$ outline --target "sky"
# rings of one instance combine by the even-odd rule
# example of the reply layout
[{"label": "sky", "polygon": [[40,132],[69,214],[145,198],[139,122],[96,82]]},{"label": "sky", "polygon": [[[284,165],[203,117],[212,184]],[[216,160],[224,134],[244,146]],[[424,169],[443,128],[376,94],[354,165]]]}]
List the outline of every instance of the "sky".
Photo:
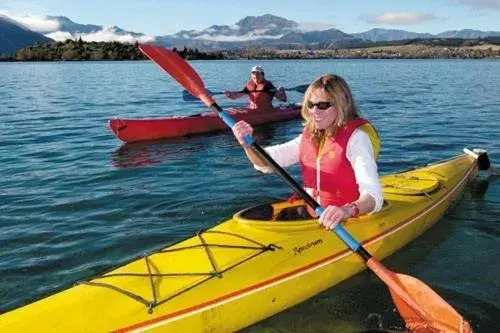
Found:
[{"label": "sky", "polygon": [[[184,30],[202,30],[212,25],[233,25],[244,17],[271,14],[298,22],[303,30],[323,30],[329,28],[335,28],[347,33],[363,32],[375,28],[398,29],[422,33],[426,32],[434,34],[451,30],[471,29],[487,31],[500,31],[500,0],[346,0],[339,1],[333,0],[252,0],[248,1],[230,0],[93,0],[80,1],[68,0],[57,0],[17,1],[3,0],[0,4],[0,13],[24,24],[33,30],[44,33],[57,33],[57,26],[47,20],[45,16],[65,16],[77,23],[102,25],[106,27],[115,26],[152,37],[175,33]],[[113,34],[110,30],[102,32]]]}]

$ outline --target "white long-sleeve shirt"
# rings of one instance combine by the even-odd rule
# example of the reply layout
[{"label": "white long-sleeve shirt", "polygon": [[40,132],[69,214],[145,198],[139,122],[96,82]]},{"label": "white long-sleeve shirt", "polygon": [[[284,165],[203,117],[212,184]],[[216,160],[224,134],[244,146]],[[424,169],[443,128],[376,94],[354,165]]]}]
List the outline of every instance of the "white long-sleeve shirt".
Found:
[{"label": "white long-sleeve shirt", "polygon": [[[377,169],[377,165],[373,157],[373,152],[370,140],[367,134],[360,129],[356,129],[352,134],[347,143],[346,155],[353,168],[361,196],[366,193],[372,196],[375,201],[375,207],[370,214],[377,212],[382,208],[383,202],[383,196]],[[299,157],[300,143],[302,139],[302,134],[292,140],[282,144],[266,147],[265,150],[281,167],[285,168],[299,162]],[[267,166],[262,167],[257,165],[253,166],[258,170],[265,173],[273,172],[271,168]]]}]

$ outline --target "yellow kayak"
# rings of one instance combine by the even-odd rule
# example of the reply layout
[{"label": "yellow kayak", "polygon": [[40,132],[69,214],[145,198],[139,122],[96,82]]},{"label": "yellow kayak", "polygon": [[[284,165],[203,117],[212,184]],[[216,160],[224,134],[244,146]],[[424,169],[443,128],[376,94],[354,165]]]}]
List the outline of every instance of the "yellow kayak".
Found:
[{"label": "yellow kayak", "polygon": [[[347,247],[335,234],[320,227],[317,220],[295,221],[280,221],[280,217],[304,203],[299,201],[292,203],[282,202],[250,208],[236,213],[232,218],[194,236],[78,284],[73,287],[4,314],[0,316],[0,332],[231,332],[255,323],[305,300],[365,269],[364,261]],[[379,213],[348,220],[343,226],[355,238],[377,259],[383,259],[414,239],[439,220],[448,207],[460,196],[467,182],[477,175],[478,165],[476,158],[466,153],[453,158],[420,168],[380,177],[384,188],[384,207]]]}]

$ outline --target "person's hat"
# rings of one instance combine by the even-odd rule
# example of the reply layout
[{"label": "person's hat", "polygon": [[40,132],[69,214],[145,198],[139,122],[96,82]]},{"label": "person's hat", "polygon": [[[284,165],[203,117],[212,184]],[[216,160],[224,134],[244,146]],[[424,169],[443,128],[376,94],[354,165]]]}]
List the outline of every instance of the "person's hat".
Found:
[{"label": "person's hat", "polygon": [[253,72],[257,72],[264,73],[264,71],[262,67],[260,66],[253,66],[251,70],[252,74]]}]

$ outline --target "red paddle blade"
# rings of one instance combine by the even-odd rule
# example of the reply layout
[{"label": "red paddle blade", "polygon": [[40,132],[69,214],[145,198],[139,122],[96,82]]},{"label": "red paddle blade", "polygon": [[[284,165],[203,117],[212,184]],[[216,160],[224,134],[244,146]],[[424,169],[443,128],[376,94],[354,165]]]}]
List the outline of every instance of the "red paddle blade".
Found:
[{"label": "red paddle blade", "polygon": [[207,94],[203,81],[194,69],[181,57],[176,53],[165,48],[151,44],[140,44],[139,48],[141,52],[158,65],[173,78],[183,86],[189,93],[203,101],[208,107],[209,107],[216,102]]},{"label": "red paddle blade", "polygon": [[391,295],[400,315],[404,319],[406,326],[411,332],[418,333],[472,333],[472,329],[466,320],[450,305],[427,285],[421,281],[413,277],[406,275],[392,272],[386,268],[379,262],[372,258],[367,261],[368,267],[383,280],[389,288]]}]

